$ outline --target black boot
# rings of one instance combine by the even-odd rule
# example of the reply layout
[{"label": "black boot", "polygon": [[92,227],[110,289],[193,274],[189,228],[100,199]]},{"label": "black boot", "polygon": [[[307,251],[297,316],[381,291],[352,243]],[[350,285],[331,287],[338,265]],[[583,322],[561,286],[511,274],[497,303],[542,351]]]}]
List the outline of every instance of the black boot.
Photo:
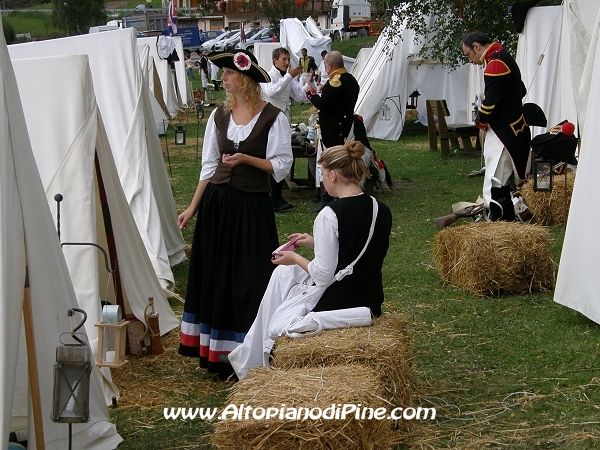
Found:
[{"label": "black boot", "polygon": [[509,186],[504,186],[499,188],[492,188],[491,191],[492,202],[490,202],[490,221],[496,221],[500,220],[507,221],[515,221],[515,214]]},{"label": "black boot", "polygon": [[318,206],[314,209],[311,211],[315,212],[319,212],[326,206],[334,200],[334,198],[330,196],[326,191],[323,195],[322,193],[320,197],[320,202]]},{"label": "black boot", "polygon": [[311,203],[320,203],[321,201],[321,197],[319,189],[317,188],[315,195],[315,196],[308,201]]}]

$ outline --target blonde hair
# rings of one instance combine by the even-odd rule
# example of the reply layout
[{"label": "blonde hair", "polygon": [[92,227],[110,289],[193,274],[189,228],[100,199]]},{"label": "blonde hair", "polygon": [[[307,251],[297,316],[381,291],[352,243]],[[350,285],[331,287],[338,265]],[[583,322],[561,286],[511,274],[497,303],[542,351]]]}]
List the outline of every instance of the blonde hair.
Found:
[{"label": "blonde hair", "polygon": [[[237,79],[238,86],[244,97],[246,103],[246,107],[250,116],[256,110],[262,99],[262,91],[259,84],[251,78],[238,71],[239,75]],[[224,108],[225,112],[229,112],[237,105],[236,97],[227,92],[224,102]]]},{"label": "blonde hair", "polygon": [[365,147],[360,141],[353,141],[342,145],[331,147],[324,151],[319,159],[319,163],[325,168],[329,170],[336,170],[347,180],[351,182],[359,182],[364,177],[371,177],[363,159],[365,151]]}]

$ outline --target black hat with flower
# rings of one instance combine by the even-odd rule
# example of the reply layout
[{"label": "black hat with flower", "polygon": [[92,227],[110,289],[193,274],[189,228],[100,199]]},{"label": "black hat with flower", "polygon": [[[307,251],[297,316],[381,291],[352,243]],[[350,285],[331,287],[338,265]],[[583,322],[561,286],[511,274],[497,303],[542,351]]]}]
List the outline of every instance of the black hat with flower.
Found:
[{"label": "black hat with flower", "polygon": [[259,66],[257,61],[254,55],[248,51],[235,49],[235,52],[226,51],[209,53],[208,57],[214,64],[221,68],[228,68],[239,72],[249,77],[259,83],[267,83],[271,81],[269,75],[263,68]]}]

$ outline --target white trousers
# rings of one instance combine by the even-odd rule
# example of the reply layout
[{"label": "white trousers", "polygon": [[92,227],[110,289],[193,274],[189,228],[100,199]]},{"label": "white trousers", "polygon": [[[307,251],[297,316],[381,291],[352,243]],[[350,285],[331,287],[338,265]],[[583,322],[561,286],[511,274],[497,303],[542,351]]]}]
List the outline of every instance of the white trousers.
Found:
[{"label": "white trousers", "polygon": [[205,89],[208,83],[208,79],[207,75],[201,67],[199,70],[203,90],[204,89]]},{"label": "white trousers", "polygon": [[511,157],[501,141],[492,129],[488,128],[486,133],[483,152],[484,152],[485,174],[482,194],[485,208],[489,209],[491,197],[491,189],[508,185],[511,177],[513,174],[517,185],[524,181],[519,178],[516,171]]}]

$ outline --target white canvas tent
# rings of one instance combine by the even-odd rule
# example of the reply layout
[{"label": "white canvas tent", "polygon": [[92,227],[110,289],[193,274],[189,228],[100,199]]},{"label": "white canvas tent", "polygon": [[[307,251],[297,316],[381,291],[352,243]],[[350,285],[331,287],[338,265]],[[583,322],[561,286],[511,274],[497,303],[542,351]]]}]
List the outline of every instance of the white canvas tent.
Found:
[{"label": "white canvas tent", "polygon": [[[420,50],[420,45],[415,42],[413,30],[405,28],[399,34],[386,26],[366,60],[361,56],[358,68],[352,70],[361,88],[355,109],[356,113],[362,116],[366,127],[368,136],[388,140],[397,140],[402,133],[408,97],[416,89],[420,93],[418,109],[421,116],[425,116],[426,110],[425,99],[446,99],[451,115],[446,119],[450,123],[467,123],[469,110],[467,86],[469,77],[467,64],[452,71],[443,67],[442,64],[416,60],[412,55]],[[389,110],[388,120],[379,112],[383,107]],[[433,29],[434,19],[430,18],[430,25]]]},{"label": "white canvas tent", "polygon": [[182,105],[184,106],[193,104],[193,97],[189,82],[186,74],[182,38],[178,36],[171,37],[174,41],[179,60],[175,62],[175,70],[176,80],[181,99]]},{"label": "white canvas tent", "polygon": [[595,207],[600,191],[597,181],[597,173],[600,168],[600,156],[596,150],[596,131],[600,126],[600,3],[595,0],[565,0],[561,6],[532,8],[528,12],[523,33],[519,40],[519,62],[530,92],[526,100],[538,103],[547,114],[549,127],[567,118],[578,125],[581,139],[581,146],[574,187],[559,267],[554,297],[556,302],[578,311],[595,322],[600,323],[600,303],[597,298],[600,287],[600,270],[599,265],[600,243],[593,237],[596,225],[600,219],[600,211]]},{"label": "white canvas tent", "polygon": [[[563,23],[563,34],[570,43],[570,63],[577,94],[577,104],[580,129],[582,133],[579,159],[559,268],[554,298],[555,301],[578,311],[595,322],[600,323],[600,302],[597,297],[600,290],[600,241],[596,239],[595,232],[600,219],[600,211],[597,207],[597,200],[600,193],[600,187],[597,182],[600,165],[600,155],[597,149],[597,131],[600,127],[600,4],[595,1],[585,1],[565,0],[566,19]],[[576,52],[584,53],[588,53],[585,62]]]},{"label": "white canvas tent", "polygon": [[[122,287],[124,313],[133,315],[144,323],[144,312],[149,296],[153,298],[163,334],[177,327],[179,322],[169,305],[150,261],[121,187],[113,157],[96,101],[87,55],[66,56],[17,60],[13,63],[32,147],[48,203],[52,211],[56,208],[55,193],[63,194],[60,212],[61,242],[90,243],[100,245],[110,255],[109,266],[114,269],[114,260],[118,259],[117,269]],[[105,262],[96,248],[88,245],[65,245],[63,249],[79,305],[89,314],[86,329],[92,349],[96,350],[97,328],[94,324],[102,321],[100,300],[107,300],[116,305],[116,293],[112,286],[113,279],[105,268]],[[107,403],[118,392],[114,386],[104,386]],[[35,88],[41,83],[40,73],[46,88],[42,92]],[[110,239],[114,239],[114,255],[110,251]],[[103,369],[106,378],[110,383],[110,373]]]},{"label": "white canvas tent", "polygon": [[[564,6],[532,7],[528,12],[523,32],[519,35],[518,48],[516,60],[521,72],[522,79],[528,91],[523,102],[533,102],[540,106],[546,115],[549,128],[565,119],[577,124],[577,111],[573,89],[570,64],[565,64],[564,58],[569,54],[568,45],[569,39],[564,39],[562,31]],[[532,136],[545,132],[546,128],[532,127]]]},{"label": "white canvas tent", "polygon": [[164,100],[162,89],[162,84],[157,72],[154,60],[150,54],[150,47],[147,45],[138,45],[138,49],[144,81],[147,84],[151,94],[149,98],[153,115],[156,128],[159,135],[165,134],[166,126],[168,122],[169,113]]},{"label": "white canvas tent", "polygon": [[[331,51],[331,38],[323,36],[318,30],[317,24],[309,25],[307,29],[298,18],[290,18],[280,20],[280,38],[281,46],[289,50],[291,58],[291,65],[294,67],[298,65],[301,54],[301,49],[306,47],[308,55],[314,57],[317,67],[322,59],[320,55],[323,50]],[[308,18],[307,23],[313,20]],[[308,28],[312,29],[312,35]]]},{"label": "white canvas tent", "polygon": [[153,60],[155,66],[159,77],[162,89],[162,94],[168,113],[171,118],[175,117],[182,107],[181,98],[178,97],[174,78],[167,60],[159,57],[156,42],[156,38],[146,37],[137,39],[138,48],[148,48],[149,55]]},{"label": "white canvas tent", "polygon": [[11,45],[8,49],[12,59],[21,59],[78,54],[88,54],[97,102],[103,119],[123,190],[152,264],[163,288],[172,288],[174,280],[170,267],[185,259],[184,249],[185,245],[176,221],[177,215],[149,100],[149,88],[144,82],[137,49],[135,30],[126,29],[30,43]]},{"label": "white canvas tent", "polygon": [[[26,426],[28,430],[28,449],[39,449],[34,431],[33,409],[30,405],[27,390],[27,369],[33,367],[25,352],[23,314],[25,281],[28,277],[33,326],[28,326],[28,331],[34,331],[37,368],[40,382],[41,421],[46,450],[66,449],[68,438],[68,425],[54,423],[50,420],[53,386],[53,365],[55,361],[55,348],[58,344],[61,333],[72,330],[67,315],[68,309],[78,306],[69,275],[31,149],[17,85],[0,24],[0,169],[2,173],[0,177],[0,314],[2,338],[0,342],[0,394],[2,398],[0,409],[0,433],[4,438],[4,445],[12,427],[16,425]],[[73,425],[73,448],[88,450],[114,449],[122,440],[109,418],[97,371],[93,370],[91,375],[90,396],[90,422]]]},{"label": "white canvas tent", "polygon": [[364,47],[360,49],[358,54],[350,71],[351,74],[356,77],[358,73],[362,70],[364,66],[367,62],[373,49],[372,47]]},{"label": "white canvas tent", "polygon": [[281,43],[277,42],[257,42],[254,46],[254,54],[257,59],[259,65],[268,72],[272,66],[272,53],[274,49],[281,47]]}]

